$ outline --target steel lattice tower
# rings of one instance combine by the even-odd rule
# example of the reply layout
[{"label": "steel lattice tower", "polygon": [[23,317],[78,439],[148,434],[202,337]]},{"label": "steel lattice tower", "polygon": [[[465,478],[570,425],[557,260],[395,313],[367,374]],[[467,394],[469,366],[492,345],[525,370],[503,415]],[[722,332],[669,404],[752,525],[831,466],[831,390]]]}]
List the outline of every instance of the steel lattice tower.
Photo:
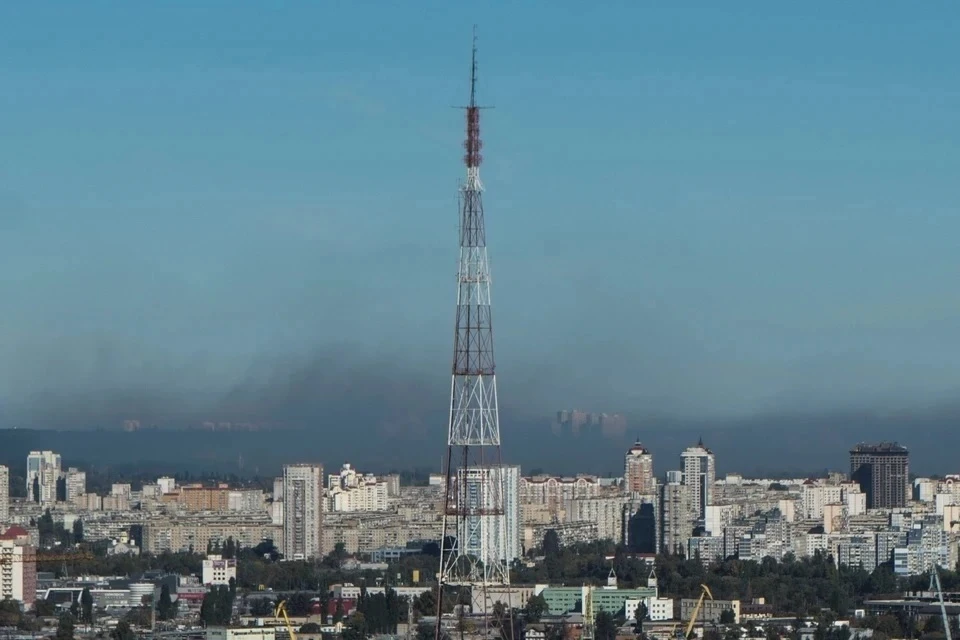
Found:
[{"label": "steel lattice tower", "polygon": [[476,37],[474,33],[471,67],[470,103],[466,108],[466,181],[460,187],[459,257],[457,303],[445,477],[446,489],[439,583],[437,638],[442,637],[441,620],[445,598],[455,598],[454,604],[470,604],[473,613],[485,613],[488,587],[509,584],[509,570],[504,555],[506,527],[497,394],[493,346],[489,269],[479,168],[482,160],[479,124],[480,107],[476,103]]}]

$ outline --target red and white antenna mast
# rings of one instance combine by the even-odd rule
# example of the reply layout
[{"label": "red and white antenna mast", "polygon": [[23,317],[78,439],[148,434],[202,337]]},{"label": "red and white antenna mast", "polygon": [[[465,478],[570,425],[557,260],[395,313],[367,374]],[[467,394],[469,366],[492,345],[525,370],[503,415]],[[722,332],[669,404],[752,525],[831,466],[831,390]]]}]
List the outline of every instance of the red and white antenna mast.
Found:
[{"label": "red and white antenna mast", "polygon": [[[489,268],[479,167],[481,163],[480,109],[476,102],[477,58],[475,29],[471,62],[470,102],[466,108],[465,162],[468,176],[460,191],[459,260],[456,317],[445,474],[445,494],[438,597],[437,640],[445,637],[441,622],[445,598],[453,598],[454,605],[469,605],[473,615],[482,615],[485,624],[490,620],[488,589],[509,584],[509,565],[519,554],[519,529],[516,492],[520,469],[502,466],[499,417],[493,346]],[[511,494],[505,494],[505,484],[511,484]]]}]

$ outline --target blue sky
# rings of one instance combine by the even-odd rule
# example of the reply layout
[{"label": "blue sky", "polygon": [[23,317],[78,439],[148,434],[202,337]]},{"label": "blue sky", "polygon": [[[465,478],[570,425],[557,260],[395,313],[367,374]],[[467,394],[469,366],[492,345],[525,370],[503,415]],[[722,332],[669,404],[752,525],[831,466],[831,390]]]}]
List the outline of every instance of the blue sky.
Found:
[{"label": "blue sky", "polygon": [[592,409],[733,415],[765,410],[927,404],[945,399],[960,386],[960,366],[951,349],[959,337],[960,121],[959,12],[949,3],[695,3],[583,2],[467,3],[247,3],[198,1],[187,3],[8,3],[0,9],[0,291],[5,306],[0,322],[0,394],[15,399],[42,390],[121,389],[129,385],[190,389],[227,387],[267,359],[345,343],[370,357],[402,361],[422,375],[447,375],[453,320],[457,181],[461,175],[462,114],[450,108],[467,100],[471,25],[479,24],[480,100],[497,108],[483,113],[484,166],[501,398],[543,413],[570,403]]}]

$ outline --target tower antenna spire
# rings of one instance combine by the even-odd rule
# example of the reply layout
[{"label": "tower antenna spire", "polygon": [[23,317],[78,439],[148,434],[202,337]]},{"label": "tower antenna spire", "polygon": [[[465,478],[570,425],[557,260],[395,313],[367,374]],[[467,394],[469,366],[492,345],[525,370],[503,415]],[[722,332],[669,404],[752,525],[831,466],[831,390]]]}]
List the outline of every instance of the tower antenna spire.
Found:
[{"label": "tower antenna spire", "polygon": [[469,107],[474,108],[477,106],[475,101],[476,87],[477,64],[476,60],[477,48],[477,42],[476,25],[473,26],[471,65],[471,81],[470,100]]},{"label": "tower antenna spire", "polygon": [[477,47],[476,26],[473,28],[473,42],[471,62],[470,101],[466,109],[466,140],[464,144],[465,152],[464,161],[467,168],[467,188],[476,191],[482,191],[482,184],[479,178],[479,167],[482,162],[480,132],[480,108],[476,103],[476,91],[477,63],[476,59]]}]

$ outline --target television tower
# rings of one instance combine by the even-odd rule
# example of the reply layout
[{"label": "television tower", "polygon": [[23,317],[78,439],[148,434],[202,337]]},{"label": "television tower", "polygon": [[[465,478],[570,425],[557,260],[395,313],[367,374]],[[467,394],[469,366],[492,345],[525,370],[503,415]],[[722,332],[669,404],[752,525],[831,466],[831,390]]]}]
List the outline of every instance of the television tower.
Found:
[{"label": "television tower", "polygon": [[442,638],[441,619],[445,598],[453,598],[452,605],[468,605],[474,614],[489,614],[486,609],[488,587],[509,584],[509,572],[504,551],[507,532],[504,511],[504,489],[491,316],[490,279],[479,168],[482,160],[479,124],[480,107],[476,103],[476,34],[474,30],[471,70],[470,101],[466,108],[466,135],[465,150],[466,180],[460,187],[459,255],[458,284],[450,408],[445,466],[445,496],[438,599],[437,639]]}]

